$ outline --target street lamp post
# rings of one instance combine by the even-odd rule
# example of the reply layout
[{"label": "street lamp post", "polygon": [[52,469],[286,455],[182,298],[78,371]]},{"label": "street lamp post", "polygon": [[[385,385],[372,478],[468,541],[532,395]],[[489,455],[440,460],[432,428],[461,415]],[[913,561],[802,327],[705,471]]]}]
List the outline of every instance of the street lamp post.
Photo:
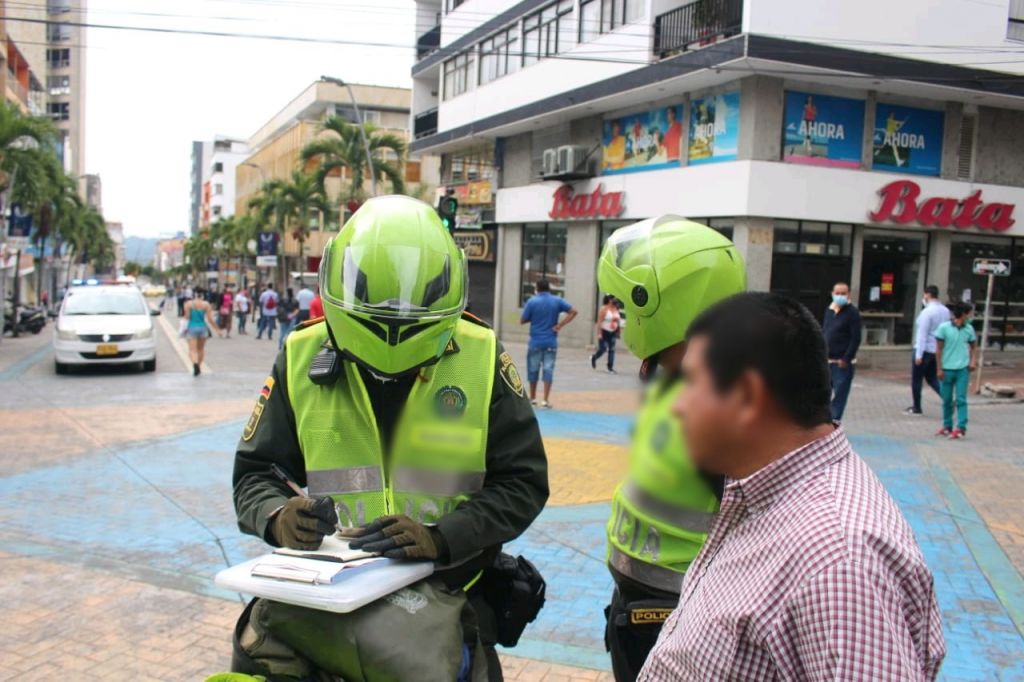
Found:
[{"label": "street lamp post", "polygon": [[[238,165],[253,168],[259,173],[261,189],[266,185],[265,173],[262,167],[250,161],[246,161]],[[262,282],[261,272],[257,264],[256,270],[257,274],[257,288]],[[242,271],[242,258],[240,257],[239,270]],[[243,283],[247,286],[248,284],[248,277],[246,276]],[[244,280],[239,272],[239,281]]]},{"label": "street lamp post", "polygon": [[376,176],[368,140],[365,133],[364,124],[364,120],[357,103],[356,99],[352,90],[348,83],[338,78],[326,76],[321,76],[321,81],[335,84],[346,88],[353,106],[357,118],[359,131],[363,144],[371,177],[371,189],[372,195],[376,196],[377,190]]}]

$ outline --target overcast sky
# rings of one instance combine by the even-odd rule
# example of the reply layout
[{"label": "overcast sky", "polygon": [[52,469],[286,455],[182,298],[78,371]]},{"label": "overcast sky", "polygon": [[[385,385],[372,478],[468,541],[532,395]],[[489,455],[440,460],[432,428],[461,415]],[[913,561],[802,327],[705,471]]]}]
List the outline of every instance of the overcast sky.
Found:
[{"label": "overcast sky", "polygon": [[[86,172],[102,175],[104,217],[122,222],[128,235],[152,236],[189,230],[191,142],[221,134],[246,139],[310,83],[325,74],[360,83],[410,87],[413,49],[314,44],[236,38],[162,34],[92,28],[87,32]],[[268,34],[410,45],[414,44],[414,3],[404,0],[89,0],[89,23],[128,26],[153,26],[218,32]]]}]

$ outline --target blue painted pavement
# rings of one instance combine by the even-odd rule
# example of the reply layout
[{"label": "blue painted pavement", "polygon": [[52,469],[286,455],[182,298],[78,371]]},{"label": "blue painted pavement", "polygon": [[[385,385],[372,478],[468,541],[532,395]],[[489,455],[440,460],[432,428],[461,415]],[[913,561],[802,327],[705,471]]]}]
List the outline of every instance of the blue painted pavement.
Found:
[{"label": "blue painted pavement", "polygon": [[[237,598],[213,588],[212,577],[225,563],[218,541],[232,564],[264,551],[263,543],[238,533],[231,503],[232,453],[243,424],[232,423],[123,447],[115,453],[102,450],[68,463],[0,478],[0,542],[15,552],[113,568],[143,579],[226,598]],[[949,652],[941,677],[947,680],[1024,680],[1024,640],[1012,617],[1023,607],[1021,579],[954,480],[940,464],[917,452],[911,442],[864,434],[852,439],[858,452],[868,461],[906,514],[934,574]],[[612,588],[604,562],[604,526],[610,509],[604,504],[547,508],[526,534],[506,548],[534,560],[548,580],[548,605],[527,631],[516,653],[553,662],[607,669],[603,643],[604,609]],[[545,436],[623,442],[630,420],[619,416],[544,411],[539,417]],[[59,490],[59,514],[36,514],[40,500],[49,499]]]}]

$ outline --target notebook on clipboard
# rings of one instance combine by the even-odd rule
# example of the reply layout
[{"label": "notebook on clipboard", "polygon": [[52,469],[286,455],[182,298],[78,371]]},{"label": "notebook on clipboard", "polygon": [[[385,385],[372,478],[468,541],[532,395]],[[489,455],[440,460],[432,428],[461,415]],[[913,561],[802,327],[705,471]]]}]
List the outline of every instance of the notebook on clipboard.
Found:
[{"label": "notebook on clipboard", "polygon": [[273,553],[277,555],[345,563],[376,556],[375,554],[350,548],[348,541],[336,535],[325,536],[318,550],[299,550],[287,548],[276,548]]},{"label": "notebook on clipboard", "polygon": [[338,581],[343,575],[381,561],[378,557],[363,558],[343,563],[337,560],[325,560],[275,554],[271,554],[264,557],[251,567],[251,576],[256,577],[316,585],[330,585]]}]

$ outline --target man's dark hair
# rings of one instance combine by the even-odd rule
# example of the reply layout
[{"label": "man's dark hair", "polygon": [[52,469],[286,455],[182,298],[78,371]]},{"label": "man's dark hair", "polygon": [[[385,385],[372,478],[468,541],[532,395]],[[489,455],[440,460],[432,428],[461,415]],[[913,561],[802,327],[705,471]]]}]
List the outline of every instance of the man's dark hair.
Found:
[{"label": "man's dark hair", "polygon": [[956,303],[953,308],[953,317],[959,318],[963,316],[968,314],[973,311],[973,305],[970,303],[961,301]]},{"label": "man's dark hair", "polygon": [[932,284],[925,287],[925,292],[930,296],[935,299],[939,299],[939,290],[936,285]]},{"label": "man's dark hair", "polygon": [[550,292],[550,284],[548,280],[544,279],[540,279],[536,282],[535,287],[537,292]]},{"label": "man's dark hair", "polygon": [[762,376],[772,396],[787,415],[798,425],[807,428],[830,422],[831,383],[825,344],[820,326],[807,309],[796,300],[782,295],[769,293],[743,293],[724,299],[701,314],[689,327],[687,338],[706,337],[706,362],[717,388],[722,391],[732,387],[744,371],[753,370]]}]

